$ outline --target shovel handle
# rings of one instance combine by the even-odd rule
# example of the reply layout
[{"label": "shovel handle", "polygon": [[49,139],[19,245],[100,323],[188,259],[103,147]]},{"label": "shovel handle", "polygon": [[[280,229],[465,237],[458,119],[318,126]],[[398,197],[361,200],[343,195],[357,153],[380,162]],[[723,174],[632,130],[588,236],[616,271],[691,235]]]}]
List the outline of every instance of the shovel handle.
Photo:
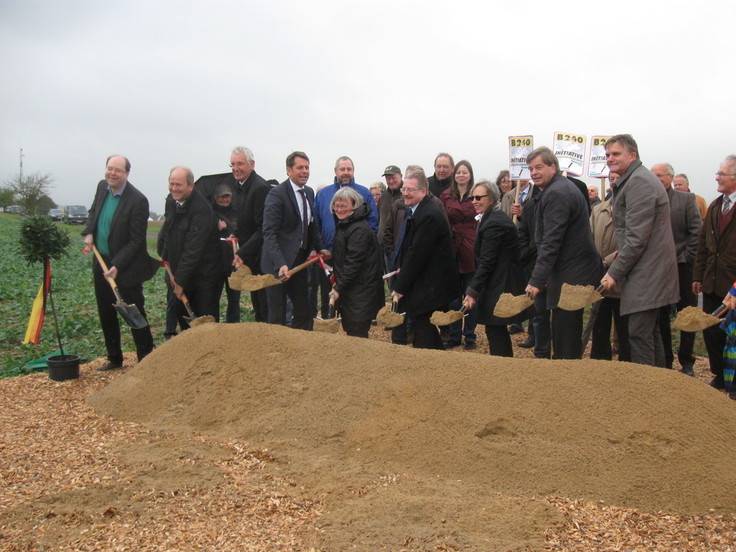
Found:
[{"label": "shovel handle", "polygon": [[[181,298],[180,299],[184,305],[190,318],[192,319],[196,318],[194,314],[188,299],[182,290]],[[174,276],[168,261],[161,261],[169,277],[171,282],[175,282]]]},{"label": "shovel handle", "polygon": [[711,314],[716,317],[720,318],[723,314],[724,312],[728,310],[727,306],[723,304],[722,303],[719,307],[714,310]]},{"label": "shovel handle", "polygon": [[[109,276],[105,276],[105,278],[109,283],[118,302],[122,303],[123,301],[114,278]],[[103,274],[108,271],[108,268],[100,253],[94,244],[92,244],[92,250],[100,265],[103,271]]]},{"label": "shovel handle", "polygon": [[330,319],[335,318],[336,310],[335,303],[336,305],[336,298],[334,294],[330,292],[329,296],[328,313],[328,318]]},{"label": "shovel handle", "polygon": [[283,281],[289,277],[315,263],[323,257],[319,254],[309,258],[304,262],[288,270],[286,275],[279,279]]}]

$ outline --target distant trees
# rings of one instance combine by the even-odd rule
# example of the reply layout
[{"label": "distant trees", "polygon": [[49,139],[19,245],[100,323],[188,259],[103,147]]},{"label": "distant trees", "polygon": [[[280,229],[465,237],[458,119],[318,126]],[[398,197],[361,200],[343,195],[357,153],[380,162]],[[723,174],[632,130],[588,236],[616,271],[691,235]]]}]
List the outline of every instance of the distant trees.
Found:
[{"label": "distant trees", "polygon": [[6,211],[7,207],[11,205],[15,204],[15,193],[13,189],[9,186],[0,187],[0,207],[4,211]]},{"label": "distant trees", "polygon": [[[13,191],[16,203],[24,208],[26,213],[30,215],[47,212],[54,204],[48,195],[53,181],[50,174],[42,174],[38,172],[26,176],[16,175],[12,180],[5,182],[5,185]],[[45,207],[46,211],[41,210]]]}]

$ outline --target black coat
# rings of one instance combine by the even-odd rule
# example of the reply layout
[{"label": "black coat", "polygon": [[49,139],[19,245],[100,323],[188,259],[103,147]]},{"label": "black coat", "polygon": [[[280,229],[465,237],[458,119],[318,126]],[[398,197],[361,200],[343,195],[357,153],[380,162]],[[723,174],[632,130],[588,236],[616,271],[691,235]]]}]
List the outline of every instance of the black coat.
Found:
[{"label": "black coat", "polygon": [[[115,266],[118,270],[116,280],[119,285],[125,287],[140,284],[152,278],[159,266],[159,262],[148,255],[146,238],[149,213],[149,204],[147,198],[129,182],[127,182],[111,222],[108,239],[108,246],[110,253],[108,268]],[[97,234],[97,225],[100,212],[108,193],[108,183],[103,180],[98,183],[95,198],[89,212],[87,225],[82,235]]]},{"label": "black coat", "polygon": [[460,283],[452,250],[451,233],[443,207],[428,194],[417,207],[413,216],[409,219],[401,246],[397,264],[401,271],[394,282],[393,290],[403,295],[401,308],[411,317],[426,315],[436,310],[445,310],[450,301],[460,296]]},{"label": "black coat", "polygon": [[223,182],[230,184],[234,191],[233,203],[235,207],[237,218],[236,233],[240,246],[238,254],[248,267],[255,273],[260,273],[260,257],[263,243],[262,230],[265,200],[271,188],[267,181],[253,171],[241,187],[230,174]]},{"label": "black coat", "polygon": [[169,197],[166,202],[166,219],[161,231],[163,235],[160,246],[163,259],[169,262],[176,281],[185,291],[202,289],[220,284],[223,274],[222,250],[216,216],[209,202],[195,189],[182,207],[177,207],[175,201]]},{"label": "black coat", "polygon": [[492,314],[501,293],[509,293],[516,295],[523,293],[524,283],[519,248],[517,230],[511,219],[501,210],[485,212],[479,225],[474,248],[476,260],[476,271],[466,294],[477,300],[478,322],[487,325],[504,325],[522,320],[524,315],[510,318],[498,318]]},{"label": "black coat", "polygon": [[335,217],[335,237],[333,247],[333,263],[335,279],[335,289],[340,295],[340,312],[347,318],[372,320],[378,311],[384,304],[384,287],[382,277],[382,256],[378,241],[367,221],[370,211],[369,207],[364,202],[352,215],[341,221]]}]

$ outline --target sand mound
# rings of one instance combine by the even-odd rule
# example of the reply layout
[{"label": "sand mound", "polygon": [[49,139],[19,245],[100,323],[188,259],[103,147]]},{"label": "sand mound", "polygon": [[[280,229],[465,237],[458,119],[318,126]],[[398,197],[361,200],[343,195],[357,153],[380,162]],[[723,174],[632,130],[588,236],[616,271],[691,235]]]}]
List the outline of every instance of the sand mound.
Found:
[{"label": "sand mound", "polygon": [[722,394],[677,372],[613,362],[518,360],[420,350],[373,341],[252,323],[235,325],[204,325],[187,331],[158,348],[138,366],[89,399],[99,412],[166,430],[205,433],[219,437],[239,439],[272,451],[280,470],[294,473],[308,493],[323,493],[329,506],[323,521],[330,526],[332,546],[372,546],[399,538],[411,525],[413,534],[437,535],[439,526],[463,550],[520,543],[538,547],[545,527],[560,520],[550,507],[532,497],[552,495],[586,499],[645,510],[677,513],[736,512],[736,470],[729,468],[736,455],[736,406]]}]

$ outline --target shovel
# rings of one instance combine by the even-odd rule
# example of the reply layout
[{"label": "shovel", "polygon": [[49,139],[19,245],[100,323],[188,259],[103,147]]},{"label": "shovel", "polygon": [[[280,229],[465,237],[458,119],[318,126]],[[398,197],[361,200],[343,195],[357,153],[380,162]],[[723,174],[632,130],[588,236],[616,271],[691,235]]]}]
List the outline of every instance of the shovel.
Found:
[{"label": "shovel", "polygon": [[603,286],[599,285],[595,288],[591,286],[572,285],[563,283],[558,303],[558,307],[563,310],[570,311],[575,311],[586,307],[589,305],[601,300],[603,298],[600,292],[603,290]]},{"label": "shovel", "polygon": [[534,304],[533,300],[526,294],[515,296],[509,293],[502,293],[499,298],[494,308],[493,314],[497,317],[502,318],[509,318],[518,314],[525,310]]},{"label": "shovel", "polygon": [[[189,316],[184,318],[191,327],[195,327],[202,324],[215,322],[215,318],[211,315],[207,315],[199,317],[196,317],[192,309],[189,301],[185,294],[182,291],[181,300],[185,307]],[[174,277],[168,262],[164,261],[163,264],[169,276],[171,282],[175,282]]]},{"label": "shovel", "polygon": [[320,317],[314,318],[313,325],[313,331],[317,331],[327,333],[338,333],[340,326],[340,322],[335,316],[335,305],[336,299],[333,293],[329,293],[330,300],[329,298],[328,316],[324,319]]},{"label": "shovel", "polygon": [[703,330],[720,322],[720,318],[727,310],[726,305],[721,305],[710,314],[704,312],[696,307],[691,306],[687,307],[678,313],[673,325],[679,330],[687,332],[693,332]]},{"label": "shovel", "polygon": [[[135,304],[128,305],[123,301],[116,283],[112,277],[105,277],[112,289],[117,301],[113,306],[127,324],[134,329],[142,329],[150,325],[143,316]],[[101,255],[93,243],[92,249],[103,271],[107,273],[108,269]]]},{"label": "shovel", "polygon": [[434,311],[430,318],[430,323],[439,326],[446,326],[462,319],[466,314],[467,307],[463,305],[460,310],[453,310],[445,312],[441,311]]},{"label": "shovel", "polygon": [[287,274],[280,278],[277,278],[271,274],[255,275],[244,275],[238,282],[238,287],[230,286],[234,289],[238,289],[246,291],[255,291],[283,283],[289,277],[313,264],[318,261],[322,256],[316,255],[293,268],[288,270]]},{"label": "shovel", "polygon": [[404,321],[404,315],[398,312],[398,301],[392,301],[391,307],[385,306],[377,313],[376,321],[378,325],[388,329],[394,328],[400,326]]}]

